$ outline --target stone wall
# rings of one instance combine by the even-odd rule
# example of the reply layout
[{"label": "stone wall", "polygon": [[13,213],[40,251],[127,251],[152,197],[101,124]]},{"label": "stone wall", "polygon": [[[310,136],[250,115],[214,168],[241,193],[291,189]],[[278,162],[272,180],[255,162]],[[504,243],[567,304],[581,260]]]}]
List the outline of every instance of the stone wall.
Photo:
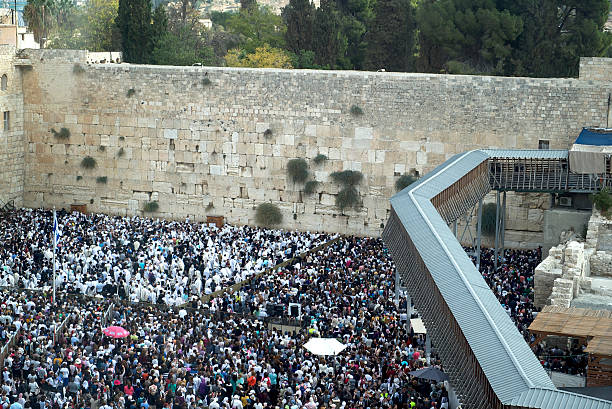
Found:
[{"label": "stone wall", "polygon": [[[0,206],[11,200],[18,206],[22,204],[24,185],[25,159],[24,149],[25,145],[23,127],[23,97],[21,85],[21,68],[17,68],[14,64],[15,54],[15,46],[0,45],[0,77],[7,75],[7,90],[0,89],[0,134]],[[8,131],[4,123],[4,112],[9,112]]]},{"label": "stone wall", "polygon": [[580,60],[580,68],[579,79],[582,80],[603,81],[612,82],[612,59],[608,58],[594,57],[582,57]]},{"label": "stone wall", "polygon": [[[207,215],[223,215],[231,223],[254,223],[254,206],[265,201],[278,204],[284,215],[284,227],[377,235],[388,218],[388,198],[395,193],[394,184],[400,175],[414,168],[423,174],[455,153],[482,147],[505,148],[537,148],[539,139],[549,140],[551,148],[568,148],[583,126],[605,126],[610,85],[571,79],[541,79],[362,72],[223,68],[219,67],[166,67],[101,64],[88,66],[86,52],[39,50],[27,50],[35,66],[23,78],[27,143],[26,206],[67,207],[72,204],[87,204],[89,210],[127,215],[140,214],[145,202],[157,200],[161,217],[202,219]],[[541,236],[543,213],[549,199],[518,195],[509,198],[507,228]],[[365,175],[359,188],[364,208],[342,215],[333,204],[339,188],[329,180],[329,173],[346,169],[359,170]],[[285,168],[289,158],[309,159],[312,175],[320,183],[315,194],[306,196],[302,185],[288,181]],[[61,143],[54,139],[49,129],[70,128],[71,138]],[[87,155],[96,158],[97,168],[88,172],[78,165]],[[310,160],[320,153],[330,158],[319,166]],[[352,105],[361,108],[363,115],[351,115]],[[107,176],[107,183],[96,183],[97,178]],[[84,67],[84,72],[74,68],[76,63]]]}]

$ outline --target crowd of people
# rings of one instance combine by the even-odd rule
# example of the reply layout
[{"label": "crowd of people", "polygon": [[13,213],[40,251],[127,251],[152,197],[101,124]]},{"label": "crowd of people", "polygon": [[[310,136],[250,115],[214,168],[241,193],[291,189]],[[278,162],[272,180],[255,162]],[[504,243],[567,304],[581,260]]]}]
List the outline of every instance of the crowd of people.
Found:
[{"label": "crowd of people", "polygon": [[[0,221],[0,285],[5,285],[0,313],[0,339],[4,346],[16,334],[5,358],[0,387],[0,404],[3,409],[25,407],[38,409],[83,408],[287,409],[448,408],[450,395],[442,383],[424,381],[411,376],[410,372],[429,365],[445,370],[434,353],[425,352],[425,335],[414,333],[408,323],[405,301],[395,303],[395,267],[380,238],[342,237],[316,251],[307,251],[334,238],[327,235],[230,226],[219,229],[196,223],[58,212],[61,237],[57,252],[58,300],[52,300],[50,251],[53,223],[51,211],[19,210]],[[493,266],[493,251],[482,249],[481,273],[521,332],[529,339],[527,328],[537,313],[533,305],[533,273],[542,256],[539,251],[506,250],[497,270]],[[559,358],[565,352],[537,346],[545,366],[572,373],[582,373],[581,361]],[[347,348],[337,356],[314,355],[303,346],[311,336],[339,339]],[[103,334],[102,329],[111,323],[125,328],[131,335],[117,340]],[[269,317],[295,315],[302,326],[276,325]],[[306,253],[285,267],[258,276],[261,271],[301,253]],[[234,291],[230,285],[249,279],[247,284]],[[26,290],[44,286],[42,293]],[[61,322],[67,323],[61,331],[56,331]]]},{"label": "crowd of people", "polygon": [[[535,341],[535,336],[528,331],[530,325],[537,315],[537,309],[534,304],[534,279],[535,269],[542,259],[541,248],[528,250],[504,249],[503,256],[499,254],[498,265],[495,269],[495,256],[494,249],[485,248],[481,250],[480,271],[485,280],[517,327],[527,342],[531,343]],[[545,340],[535,345],[534,351],[541,361],[543,368],[575,375],[586,375],[587,357],[580,346],[567,347],[558,343],[547,345],[550,340]],[[473,254],[473,248],[467,248],[468,253]]]},{"label": "crowd of people", "polygon": [[[198,297],[218,291],[237,282],[243,281],[272,266],[331,239],[330,235],[314,233],[265,229],[243,226],[211,227],[205,224],[133,217],[123,217],[60,211],[57,215],[59,238],[56,254],[56,287],[61,291],[91,295],[118,296],[134,301],[179,305]],[[29,289],[53,285],[53,219],[51,211],[25,209],[13,212],[0,220],[0,286],[14,286]]]}]

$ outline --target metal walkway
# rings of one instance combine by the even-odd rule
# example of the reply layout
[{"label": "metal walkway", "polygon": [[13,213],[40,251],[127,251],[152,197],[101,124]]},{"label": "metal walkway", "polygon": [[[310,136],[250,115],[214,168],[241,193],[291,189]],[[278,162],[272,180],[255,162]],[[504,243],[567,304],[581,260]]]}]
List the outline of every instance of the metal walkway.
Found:
[{"label": "metal walkway", "polygon": [[464,409],[504,409],[527,408],[556,409],[612,409],[612,402],[557,390],[523,338],[457,240],[449,225],[482,200],[489,191],[556,192],[593,192],[609,184],[609,179],[602,175],[574,175],[568,168],[568,151],[538,151],[478,150],[456,155],[410,186],[391,198],[391,215],[383,234],[383,239],[389,248],[399,273],[424,321],[429,336],[435,345]]}]

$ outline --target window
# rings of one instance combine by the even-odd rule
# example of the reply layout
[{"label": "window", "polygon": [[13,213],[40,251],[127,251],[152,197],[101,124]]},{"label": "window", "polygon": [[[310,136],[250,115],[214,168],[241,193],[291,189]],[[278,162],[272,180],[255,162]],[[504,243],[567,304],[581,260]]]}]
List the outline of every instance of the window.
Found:
[{"label": "window", "polygon": [[7,83],[8,79],[6,74],[3,74],[0,80],[0,88],[2,91],[6,91],[7,89]]},{"label": "window", "polygon": [[4,122],[4,130],[6,131],[10,130],[10,112],[8,111],[4,111],[4,116],[3,114]]},{"label": "window", "polygon": [[550,149],[549,146],[549,141],[547,140],[539,140],[538,145],[538,149],[542,150],[546,150]]}]

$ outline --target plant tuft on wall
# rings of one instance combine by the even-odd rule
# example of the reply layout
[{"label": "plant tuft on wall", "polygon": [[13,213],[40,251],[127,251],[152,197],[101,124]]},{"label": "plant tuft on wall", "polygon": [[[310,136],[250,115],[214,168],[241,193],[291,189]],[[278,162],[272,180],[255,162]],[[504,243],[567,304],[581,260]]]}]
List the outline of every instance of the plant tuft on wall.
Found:
[{"label": "plant tuft on wall", "polygon": [[133,96],[134,94],[135,96],[136,90],[133,88],[131,88],[127,90],[126,96],[129,98]]},{"label": "plant tuft on wall", "polygon": [[413,173],[405,173],[405,174],[401,176],[396,180],[395,185],[396,192],[398,192],[409,186],[417,180],[418,180],[418,177]]},{"label": "plant tuft on wall", "polygon": [[96,183],[102,184],[106,184],[108,180],[107,177],[108,176],[100,176],[96,178]]},{"label": "plant tuft on wall", "polygon": [[319,184],[319,182],[315,180],[307,181],[304,187],[304,192],[306,195],[310,195],[314,193],[315,192],[317,187]]},{"label": "plant tuft on wall", "polygon": [[301,158],[293,159],[288,161],[287,166],[287,172],[292,181],[298,183],[302,183],[306,181],[309,174],[307,161]]},{"label": "plant tuft on wall", "polygon": [[118,150],[117,155],[117,157],[121,157],[120,158],[124,156],[125,155],[125,151],[123,147],[122,147]]},{"label": "plant tuft on wall", "polygon": [[85,70],[81,64],[77,63],[75,63],[73,67],[73,73],[79,75],[85,73]]},{"label": "plant tuft on wall", "polygon": [[269,128],[265,130],[263,134],[265,139],[270,139],[273,133],[273,131]]},{"label": "plant tuft on wall", "polygon": [[280,224],[282,221],[282,215],[279,208],[275,205],[271,203],[263,203],[258,205],[256,209],[256,214],[255,216],[257,224],[261,225],[266,227]]},{"label": "plant tuft on wall", "polygon": [[356,116],[360,116],[364,114],[363,110],[358,106],[356,105],[352,105],[350,109],[350,111],[351,115]]},{"label": "plant tuft on wall", "polygon": [[325,155],[320,153],[313,158],[313,162],[318,165],[326,161],[329,158]]},{"label": "plant tuft on wall", "polygon": [[207,77],[206,77],[202,80],[202,84],[205,86],[211,85],[212,84],[211,80]]},{"label": "plant tuft on wall", "polygon": [[92,169],[96,167],[97,163],[95,159],[90,156],[86,156],[81,162],[81,167],[85,169]]},{"label": "plant tuft on wall", "polygon": [[52,128],[51,131],[51,132],[55,138],[62,140],[68,139],[69,138],[71,134],[69,129],[64,127],[62,127],[59,132]]},{"label": "plant tuft on wall", "polygon": [[159,205],[157,201],[146,202],[143,208],[143,211],[147,213],[151,213],[155,212],[159,209]]},{"label": "plant tuft on wall", "polygon": [[342,211],[351,208],[358,210],[361,206],[361,199],[356,187],[363,179],[363,175],[360,171],[347,170],[335,172],[330,175],[333,181],[341,185],[343,187],[336,196],[335,203],[338,208]]}]

